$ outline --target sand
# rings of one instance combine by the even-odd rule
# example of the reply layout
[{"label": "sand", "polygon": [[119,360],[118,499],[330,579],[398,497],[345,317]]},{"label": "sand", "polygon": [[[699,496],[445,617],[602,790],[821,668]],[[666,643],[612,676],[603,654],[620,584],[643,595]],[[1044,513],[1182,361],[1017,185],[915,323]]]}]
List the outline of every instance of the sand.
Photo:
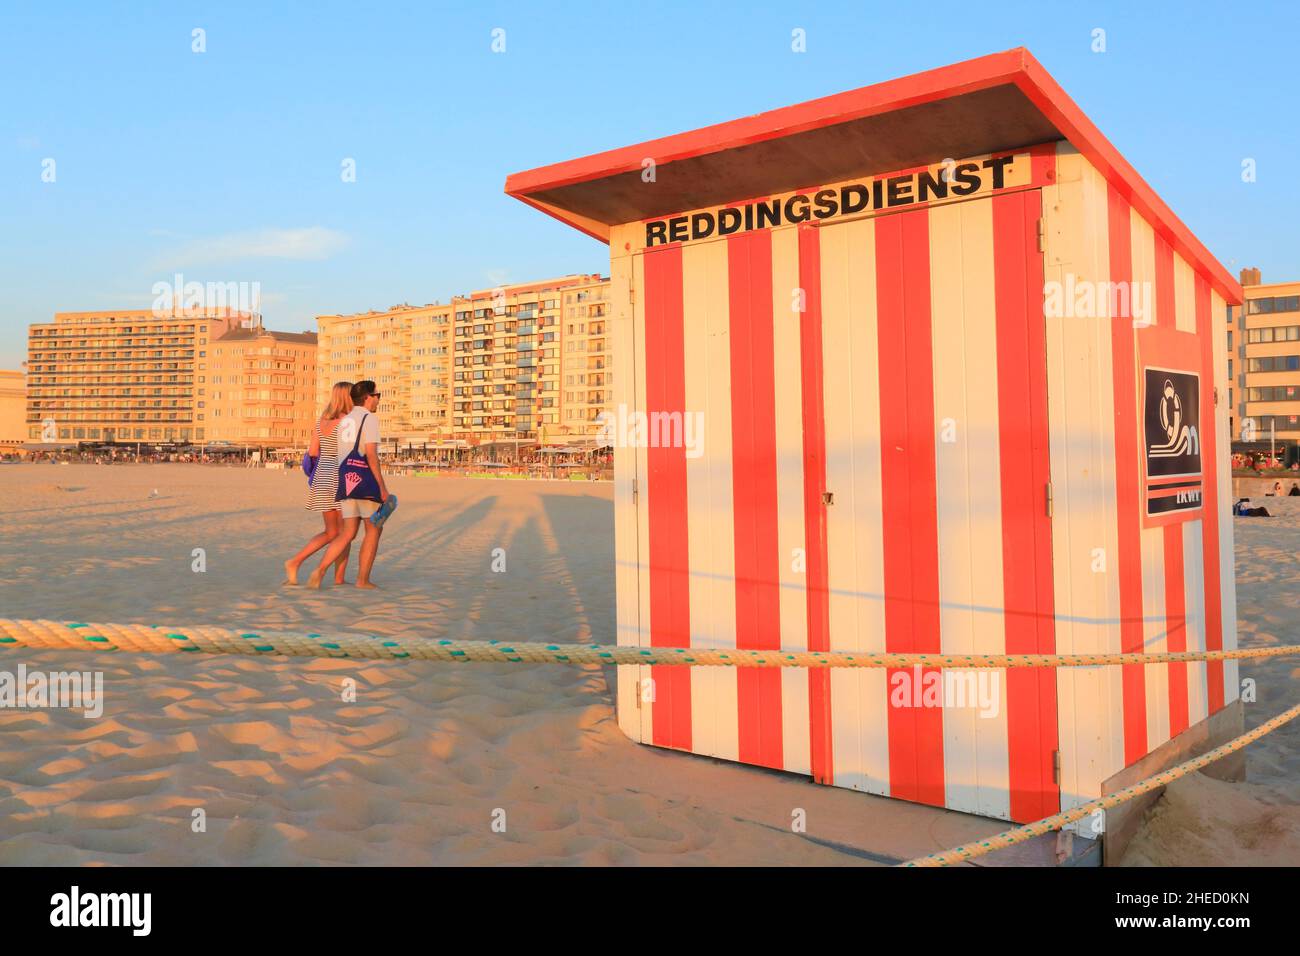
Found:
[{"label": "sand", "polygon": [[[1196,773],[1174,783],[1147,814],[1144,832],[1131,844],[1122,861],[1126,865],[1300,865],[1300,720],[1294,720],[1246,749],[1247,782],[1227,784]],[[1268,508],[1275,518],[1234,518],[1238,611],[1238,641],[1242,648],[1300,643],[1300,497],[1273,498],[1255,494],[1251,504]],[[1245,728],[1252,729],[1300,700],[1300,656],[1240,662],[1240,678],[1255,680],[1258,700],[1245,705]],[[1256,493],[1252,486],[1242,493]]]},{"label": "sand", "polygon": [[[107,699],[99,720],[60,710],[0,711],[0,864],[703,864],[874,865],[996,832],[1004,825],[809,783],[805,778],[635,745],[617,729],[606,674],[597,668],[106,654],[22,653],[28,669],[102,669]],[[94,466],[25,465],[0,467],[9,500],[20,502],[0,539],[0,613],[8,617],[221,625],[247,628],[613,642],[614,627],[612,497],[609,483],[398,477],[390,483],[403,502],[387,533],[375,573],[379,590],[281,588],[281,562],[317,529],[319,519],[303,510],[304,486],[299,474],[186,465]],[[1128,856],[1133,863],[1294,862],[1300,775],[1294,726],[1251,748],[1249,785],[1229,785],[1199,777],[1171,789]],[[1238,523],[1243,643],[1300,642],[1296,556],[1300,519],[1298,513],[1269,525]],[[1241,668],[1260,681],[1260,703],[1248,709],[1248,721],[1259,722],[1295,698],[1296,661]],[[505,548],[506,572],[491,571],[494,548]],[[807,832],[790,830],[795,810],[806,813]],[[195,548],[205,550],[206,572],[192,571]],[[1179,827],[1198,825],[1196,841],[1181,840]],[[203,810],[206,829],[195,833],[194,810]],[[356,701],[343,699],[347,681],[355,682]],[[0,655],[0,667],[16,668],[15,656]]]}]

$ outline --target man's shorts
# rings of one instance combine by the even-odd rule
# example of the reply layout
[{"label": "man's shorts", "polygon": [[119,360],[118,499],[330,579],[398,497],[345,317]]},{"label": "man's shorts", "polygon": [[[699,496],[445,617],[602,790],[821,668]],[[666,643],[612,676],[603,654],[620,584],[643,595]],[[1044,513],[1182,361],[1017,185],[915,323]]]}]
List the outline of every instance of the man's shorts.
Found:
[{"label": "man's shorts", "polygon": [[380,509],[380,502],[356,499],[345,499],[338,502],[343,519],[354,518],[367,519]]}]

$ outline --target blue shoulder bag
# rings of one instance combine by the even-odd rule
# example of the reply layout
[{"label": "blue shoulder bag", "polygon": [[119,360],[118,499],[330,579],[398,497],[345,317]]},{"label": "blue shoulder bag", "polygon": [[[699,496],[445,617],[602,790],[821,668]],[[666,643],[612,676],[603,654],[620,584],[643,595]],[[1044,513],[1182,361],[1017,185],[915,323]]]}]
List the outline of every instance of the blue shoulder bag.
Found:
[{"label": "blue shoulder bag", "polygon": [[341,461],[339,467],[339,477],[336,500],[360,500],[381,501],[378,481],[371,469],[367,457],[359,449],[367,415],[362,417],[358,427],[353,449]]}]

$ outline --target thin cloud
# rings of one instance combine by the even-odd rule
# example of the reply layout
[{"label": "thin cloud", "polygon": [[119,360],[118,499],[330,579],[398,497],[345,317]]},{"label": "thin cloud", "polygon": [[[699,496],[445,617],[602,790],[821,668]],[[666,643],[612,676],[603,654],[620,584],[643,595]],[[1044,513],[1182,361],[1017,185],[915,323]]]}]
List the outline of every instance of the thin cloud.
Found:
[{"label": "thin cloud", "polygon": [[230,234],[189,241],[170,251],[156,263],[156,268],[165,269],[189,268],[199,265],[248,259],[271,258],[298,260],[323,260],[329,258],[347,246],[350,240],[344,233],[324,227],[316,226],[296,229],[267,229]]}]

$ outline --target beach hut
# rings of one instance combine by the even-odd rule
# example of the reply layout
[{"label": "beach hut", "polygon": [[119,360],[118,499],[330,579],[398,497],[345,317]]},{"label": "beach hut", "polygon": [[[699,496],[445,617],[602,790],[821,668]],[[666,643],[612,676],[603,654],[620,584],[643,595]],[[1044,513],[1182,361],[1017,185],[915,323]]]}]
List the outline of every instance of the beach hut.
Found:
[{"label": "beach hut", "polygon": [[[1228,469],[1226,305],[1241,303],[1240,287],[1027,51],[1019,49],[508,177],[507,193],[610,245],[613,337],[617,638],[621,645],[995,654],[1232,649],[1236,632]],[[1132,772],[1222,737],[1241,716],[1235,663],[1198,663],[974,672],[621,667],[618,682],[618,724],[637,742],[809,775],[824,783],[1021,822],[1092,800]]]}]

